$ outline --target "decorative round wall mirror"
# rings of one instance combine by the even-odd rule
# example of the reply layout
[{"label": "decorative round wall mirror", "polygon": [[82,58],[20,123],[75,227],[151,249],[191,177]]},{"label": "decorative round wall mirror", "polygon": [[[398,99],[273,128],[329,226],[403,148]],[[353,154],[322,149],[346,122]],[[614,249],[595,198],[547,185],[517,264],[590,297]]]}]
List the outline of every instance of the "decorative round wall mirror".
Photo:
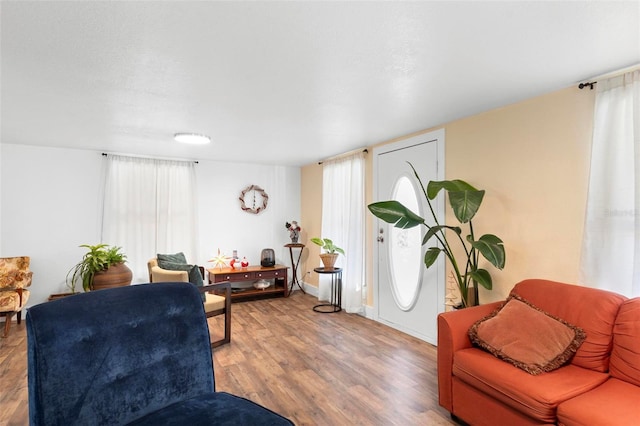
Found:
[{"label": "decorative round wall mirror", "polygon": [[241,209],[246,212],[255,214],[259,213],[267,208],[268,200],[268,196],[266,192],[260,187],[256,185],[250,185],[241,192],[239,199],[241,203]]}]

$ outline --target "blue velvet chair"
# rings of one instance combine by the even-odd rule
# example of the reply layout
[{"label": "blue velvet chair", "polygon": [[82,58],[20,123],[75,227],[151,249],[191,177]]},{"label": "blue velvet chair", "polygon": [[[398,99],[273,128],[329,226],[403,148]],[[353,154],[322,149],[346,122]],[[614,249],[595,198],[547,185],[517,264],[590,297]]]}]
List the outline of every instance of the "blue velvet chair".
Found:
[{"label": "blue velvet chair", "polygon": [[246,399],[223,392],[216,392],[208,328],[200,292],[195,286],[182,283],[162,283],[129,286],[84,293],[31,307],[27,312],[29,417],[31,426],[46,425],[188,425],[293,425],[289,420],[270,410]]}]

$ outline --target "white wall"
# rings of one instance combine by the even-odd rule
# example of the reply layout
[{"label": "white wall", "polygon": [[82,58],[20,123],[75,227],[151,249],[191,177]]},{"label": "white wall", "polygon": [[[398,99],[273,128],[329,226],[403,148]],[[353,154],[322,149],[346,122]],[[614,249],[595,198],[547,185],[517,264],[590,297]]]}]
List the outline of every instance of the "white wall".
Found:
[{"label": "white wall", "polygon": [[67,272],[81,257],[84,252],[78,245],[99,241],[99,222],[102,158],[97,152],[22,146],[2,143],[1,148],[2,201],[0,254],[4,257],[26,255],[31,257],[31,269],[34,274],[28,306],[44,301],[52,293],[65,291],[65,277]]},{"label": "white wall", "polygon": [[2,182],[2,172],[1,174],[2,168],[2,154],[1,143],[0,146],[0,256],[2,256],[1,242],[2,230],[2,187],[3,189]]},{"label": "white wall", "polygon": [[[283,246],[290,241],[288,232],[285,227],[285,221],[299,220],[300,212],[300,169],[296,167],[270,166],[250,164],[201,161],[196,168],[197,172],[199,200],[199,239],[200,255],[199,264],[204,264],[216,254],[218,249],[230,256],[233,250],[237,250],[239,258],[246,257],[251,265],[260,264],[261,249],[274,248],[277,262],[290,266],[289,253]],[[241,211],[239,197],[242,190],[252,184],[260,186],[269,196],[267,209],[257,215]]]},{"label": "white wall", "polygon": [[[31,268],[34,273],[29,306],[45,301],[50,294],[65,291],[66,272],[81,258],[85,251],[79,245],[100,243],[100,221],[102,193],[103,158],[100,152],[92,151],[17,145],[2,143],[0,149],[0,257],[27,255],[31,257]],[[201,161],[197,166],[199,219],[199,253],[197,263],[210,267],[206,262],[219,249],[230,256],[233,249],[237,249],[240,257],[246,256],[252,265],[259,264],[261,249],[269,247],[275,250],[278,262],[289,266],[289,256],[283,245],[289,241],[284,222],[300,218],[300,168],[205,161]],[[269,205],[265,211],[257,215],[245,213],[240,208],[239,194],[249,184],[260,185],[269,195]]]}]

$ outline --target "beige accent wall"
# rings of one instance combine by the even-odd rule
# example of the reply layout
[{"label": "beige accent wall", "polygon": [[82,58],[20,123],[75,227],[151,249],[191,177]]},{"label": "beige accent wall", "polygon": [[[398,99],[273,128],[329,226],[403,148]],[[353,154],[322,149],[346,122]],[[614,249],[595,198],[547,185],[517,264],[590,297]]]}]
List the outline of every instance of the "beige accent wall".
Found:
[{"label": "beige accent wall", "polygon": [[[494,290],[490,292],[481,289],[481,303],[505,298],[513,286],[522,279],[537,277],[577,284],[586,200],[590,154],[594,92],[571,87],[566,89],[442,125],[427,131],[445,127],[445,174],[447,179],[459,178],[487,191],[482,207],[474,220],[476,236],[486,233],[493,233],[504,239],[506,250],[506,268],[498,272],[489,265],[494,281]],[[313,164],[302,168],[302,223],[313,227],[310,231],[319,233],[321,221],[321,199],[322,173],[321,166]],[[372,148],[367,163],[366,191],[367,203],[372,201]],[[370,255],[366,258],[367,272],[368,304],[373,304],[371,279],[374,262]],[[367,214],[367,252],[372,253],[372,218]],[[310,277],[304,277],[307,283],[317,286],[317,277]],[[318,251],[310,247],[309,256],[317,258]],[[454,219],[448,208],[447,220],[450,224]],[[415,133],[383,143],[389,143],[415,135]]]},{"label": "beige accent wall", "polygon": [[316,237],[321,237],[322,209],[322,194],[323,174],[322,165],[315,163],[304,167],[301,169],[301,218],[300,225],[302,229],[299,242],[305,244],[299,267],[301,280],[308,284],[318,287],[319,276],[312,270],[319,265],[319,261],[320,247],[311,242],[309,238]]}]

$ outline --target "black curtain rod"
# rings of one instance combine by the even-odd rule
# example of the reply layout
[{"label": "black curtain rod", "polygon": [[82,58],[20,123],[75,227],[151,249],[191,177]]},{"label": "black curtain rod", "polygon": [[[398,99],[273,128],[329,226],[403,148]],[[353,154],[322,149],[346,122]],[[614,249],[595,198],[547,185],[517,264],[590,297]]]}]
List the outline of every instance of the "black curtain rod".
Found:
[{"label": "black curtain rod", "polygon": [[[362,152],[364,153],[368,153],[368,149],[364,148]],[[322,165],[323,163],[323,161],[320,161],[319,160],[318,165]],[[335,158],[339,158],[341,156],[338,156]]]},{"label": "black curtain rod", "polygon": [[622,69],[617,70],[604,74],[592,77],[595,81],[590,81],[578,84],[578,89],[583,89],[588,86],[593,91],[594,85],[598,83],[594,79],[607,79],[621,76],[625,74],[635,72],[640,70],[640,62],[630,66]]},{"label": "black curtain rod", "polygon": [[[106,157],[107,156],[110,154],[106,153],[103,152],[101,155]],[[156,158],[146,157],[133,157],[136,158],[143,158],[154,159]],[[195,160],[193,160],[193,163],[198,164],[199,164],[199,161]],[[183,161],[181,160],[169,160],[172,161]]]},{"label": "black curtain rod", "polygon": [[578,87],[579,89],[583,89],[587,87],[587,86],[591,89],[589,90],[593,90],[593,86],[598,83],[596,82],[598,81],[594,81],[592,82],[580,83]]}]

